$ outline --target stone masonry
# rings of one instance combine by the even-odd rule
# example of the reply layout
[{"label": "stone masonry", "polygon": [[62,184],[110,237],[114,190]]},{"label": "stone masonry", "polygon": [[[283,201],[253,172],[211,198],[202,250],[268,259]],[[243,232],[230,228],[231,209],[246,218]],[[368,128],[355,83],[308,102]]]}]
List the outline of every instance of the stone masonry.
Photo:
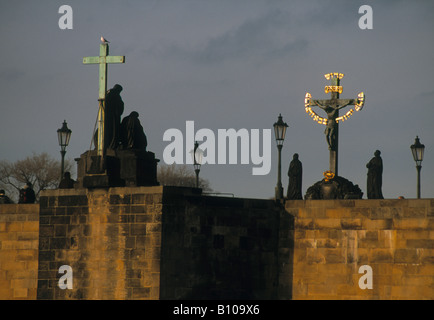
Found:
[{"label": "stone masonry", "polygon": [[32,300],[36,299],[38,259],[39,229],[39,204],[8,204],[6,205],[0,205],[0,299],[27,299]]},{"label": "stone masonry", "polygon": [[[386,199],[384,200],[337,200],[291,201],[286,202],[286,210],[295,217],[294,246],[293,299],[434,299],[434,199],[417,200],[413,199]],[[364,273],[359,274],[359,268],[364,265],[372,267],[373,289],[361,289],[357,283]]]},{"label": "stone masonry", "polygon": [[[41,196],[38,289],[37,299],[159,299],[162,201],[162,187],[139,187],[135,188],[87,189],[70,189],[47,191]],[[64,290],[59,288],[58,283],[59,278],[58,269],[63,265],[69,265],[73,271],[73,289]]]},{"label": "stone masonry", "polygon": [[[22,204],[0,205],[0,299],[99,299],[103,300],[120,299],[262,299],[266,300],[313,299],[434,299],[434,199],[335,200],[287,201],[284,208],[270,200],[202,196],[200,189],[157,186],[98,189],[47,190],[42,193],[39,204]],[[73,272],[73,289],[59,289],[59,267],[69,265]],[[373,289],[359,288],[359,268],[366,264],[372,268]]]}]

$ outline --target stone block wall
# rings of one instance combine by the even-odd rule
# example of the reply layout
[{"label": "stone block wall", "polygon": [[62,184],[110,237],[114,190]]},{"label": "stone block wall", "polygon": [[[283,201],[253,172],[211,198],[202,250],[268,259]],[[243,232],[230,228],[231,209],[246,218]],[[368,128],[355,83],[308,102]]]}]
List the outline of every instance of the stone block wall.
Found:
[{"label": "stone block wall", "polygon": [[[260,200],[212,197],[185,197],[177,201],[167,196],[168,201],[164,201],[161,272],[161,299],[277,299],[279,295],[279,279],[289,274],[285,267],[279,273],[279,259],[290,260],[290,243],[288,239],[291,235],[289,221],[282,222],[283,231],[280,233],[282,209],[271,200]],[[285,287],[280,293],[290,298],[290,287]]]},{"label": "stone block wall", "polygon": [[[434,299],[434,199],[337,200],[287,201],[284,208],[269,200],[243,199],[201,196],[199,189],[168,187],[121,188],[101,189],[46,190],[41,195],[40,204],[22,204],[0,205],[0,299],[217,299]],[[73,289],[59,289],[59,279],[64,275],[58,271],[62,265],[71,266],[73,274]],[[373,289],[361,289],[358,282],[365,273],[359,273],[359,268],[366,265],[372,268]]]},{"label": "stone block wall", "polygon": [[7,204],[5,205],[0,205],[0,299],[5,300],[36,300],[38,259],[39,227],[39,204]]},{"label": "stone block wall", "polygon": [[[131,188],[51,190],[44,191],[41,195],[38,290],[37,299],[101,299],[105,300],[120,299],[158,299],[160,288],[160,265],[162,198],[162,187],[139,187]],[[73,274],[73,289],[63,289],[59,288],[59,280],[64,274],[58,271],[62,265],[71,266]]]},{"label": "stone block wall", "polygon": [[[270,200],[252,200],[201,196],[200,189],[172,187],[129,187],[125,188],[56,190],[44,191],[41,196],[38,288],[37,299],[209,299],[213,298],[276,299],[279,291],[279,258],[286,259],[291,251],[286,247],[279,256],[279,237],[280,215],[284,211]],[[59,288],[59,279],[64,275],[58,271],[62,265],[71,266],[73,273],[73,289],[63,289]],[[289,226],[283,226],[282,237],[290,237]],[[290,297],[290,288],[286,287],[286,293]],[[288,245],[290,241],[283,241],[283,246]]]},{"label": "stone block wall", "polygon": [[[415,200],[411,199],[396,200],[337,200],[291,201],[286,202],[286,211],[295,217],[294,225],[293,299],[434,299],[434,200],[430,199]],[[373,281],[373,289],[360,289],[359,280],[366,272],[359,273],[359,268],[364,265],[372,267]]]}]

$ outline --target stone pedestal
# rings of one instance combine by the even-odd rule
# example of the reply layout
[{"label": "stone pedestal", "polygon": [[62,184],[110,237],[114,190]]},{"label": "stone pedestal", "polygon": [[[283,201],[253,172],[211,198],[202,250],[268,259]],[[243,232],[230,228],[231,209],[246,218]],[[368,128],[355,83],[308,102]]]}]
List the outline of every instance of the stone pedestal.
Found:
[{"label": "stone pedestal", "polygon": [[80,156],[80,158],[75,159],[77,162],[77,179],[76,188],[101,188],[131,186],[155,186],[159,185],[157,178],[157,165],[159,160],[155,158],[155,153],[140,149],[116,150],[108,149],[105,159],[105,163],[101,164],[101,157],[97,156],[96,150],[87,151]]},{"label": "stone pedestal", "polygon": [[129,149],[125,150],[119,150],[117,153],[121,163],[120,172],[120,176],[125,182],[125,186],[155,186],[159,185],[157,178],[157,165],[159,160],[155,158],[155,154],[152,152],[146,151],[142,149]]},{"label": "stone pedestal", "polygon": [[120,160],[117,156],[114,150],[108,149],[103,164],[101,157],[97,155],[97,151],[95,150],[88,151],[84,153],[77,160],[77,179],[76,188],[99,188],[120,187],[126,185],[120,175]]},{"label": "stone pedestal", "polygon": [[334,177],[330,179],[326,178],[322,180],[315,183],[315,184],[308,188],[305,196],[305,200],[318,200],[341,199],[362,199],[363,193],[357,184],[355,185],[350,181],[344,178],[339,176]]}]

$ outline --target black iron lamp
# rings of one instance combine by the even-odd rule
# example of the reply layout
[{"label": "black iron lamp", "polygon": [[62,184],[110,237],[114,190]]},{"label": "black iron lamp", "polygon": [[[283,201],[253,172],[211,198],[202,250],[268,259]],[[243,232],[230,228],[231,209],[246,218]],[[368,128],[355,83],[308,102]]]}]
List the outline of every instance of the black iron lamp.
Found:
[{"label": "black iron lamp", "polygon": [[281,114],[279,114],[278,121],[272,126],[274,127],[275,137],[277,145],[278,151],[278,178],[277,185],[275,189],[275,196],[276,200],[280,200],[279,201],[283,199],[283,189],[281,181],[281,152],[286,133],[286,132],[288,125],[284,122],[283,122]]},{"label": "black iron lamp", "polygon": [[199,145],[197,141],[195,141],[194,149],[192,153],[193,160],[195,173],[196,175],[196,188],[200,187],[199,186],[199,174],[202,163],[203,156],[203,152],[199,147]]},{"label": "black iron lamp", "polygon": [[65,119],[62,126],[63,127],[57,130],[59,144],[61,148],[61,179],[63,178],[64,172],[64,159],[66,152],[66,147],[68,146],[71,135],[71,131],[67,126],[66,120]]},{"label": "black iron lamp", "polygon": [[417,198],[420,199],[420,178],[421,164],[423,160],[425,145],[421,144],[419,139],[417,135],[415,142],[411,147],[410,146],[415,163],[416,161],[417,175]]}]

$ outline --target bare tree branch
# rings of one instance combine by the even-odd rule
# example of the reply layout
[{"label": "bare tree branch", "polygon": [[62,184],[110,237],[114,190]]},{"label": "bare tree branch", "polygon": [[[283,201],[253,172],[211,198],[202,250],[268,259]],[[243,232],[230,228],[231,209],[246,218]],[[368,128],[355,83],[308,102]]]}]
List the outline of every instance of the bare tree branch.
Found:
[{"label": "bare tree branch", "polygon": [[[157,177],[160,184],[166,186],[196,187],[196,177],[194,172],[191,166],[183,165],[171,164],[173,165],[164,165],[158,166],[158,173]],[[209,181],[205,179],[199,177],[199,187],[208,192],[212,190]]]},{"label": "bare tree branch", "polygon": [[[60,181],[60,161],[55,160],[46,153],[37,154],[33,152],[33,155],[17,161],[13,163],[9,163],[8,161],[0,161],[0,186],[11,194],[12,199],[18,199],[19,190],[27,183],[31,183],[35,192],[36,197],[38,200],[40,191],[45,189],[56,188]],[[70,171],[73,167],[71,160],[65,160],[65,171]]]}]

